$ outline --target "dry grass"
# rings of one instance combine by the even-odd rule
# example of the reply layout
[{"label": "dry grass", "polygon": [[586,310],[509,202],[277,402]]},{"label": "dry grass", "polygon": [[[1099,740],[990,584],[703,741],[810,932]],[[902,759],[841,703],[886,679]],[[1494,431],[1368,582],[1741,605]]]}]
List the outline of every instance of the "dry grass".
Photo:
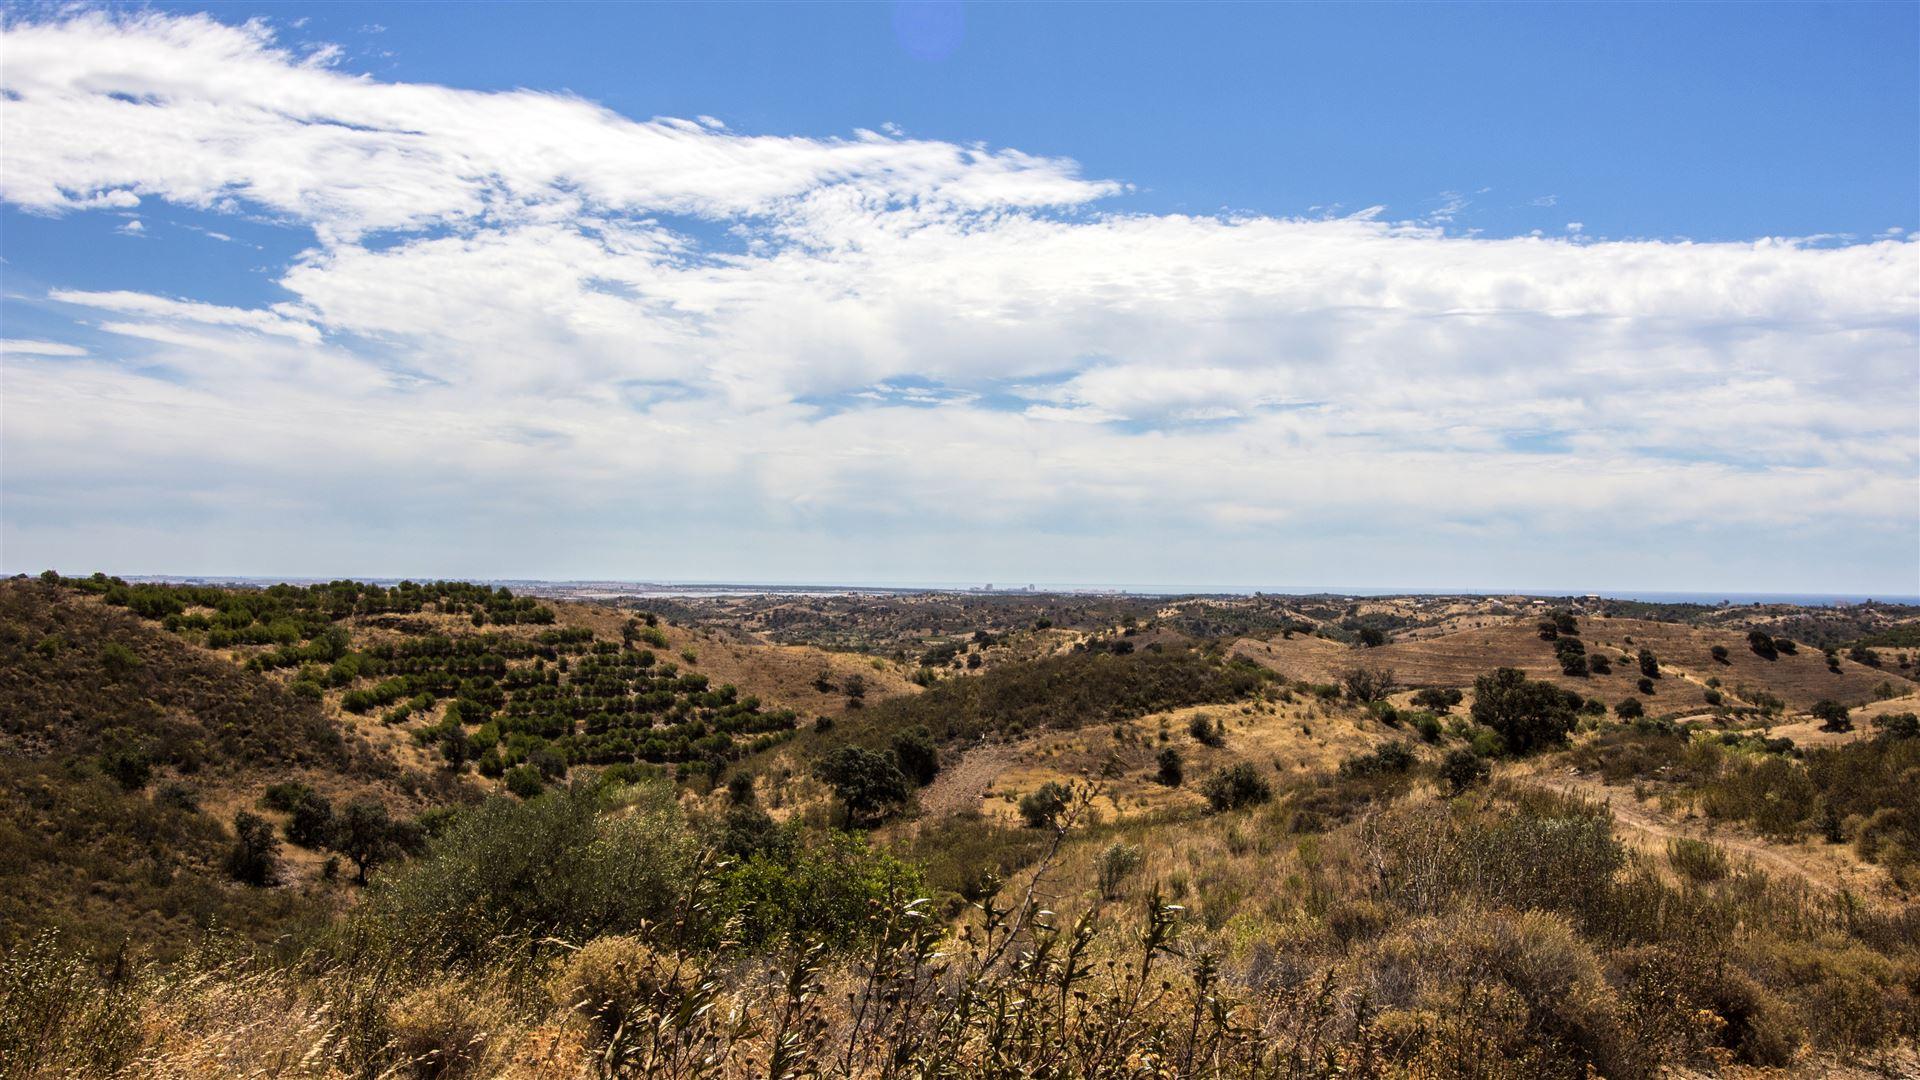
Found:
[{"label": "dry grass", "polygon": [[[1469,687],[1475,678],[1497,667],[1510,667],[1611,704],[1625,697],[1639,697],[1650,714],[1675,714],[1705,711],[1706,680],[1717,677],[1730,704],[1742,704],[1735,687],[1744,686],[1774,694],[1791,710],[1804,710],[1823,697],[1858,706],[1875,700],[1876,688],[1889,681],[1898,689],[1914,689],[1895,670],[1873,668],[1841,658],[1839,675],[1829,671],[1823,653],[1807,646],[1770,662],[1751,652],[1743,633],[1640,620],[1581,618],[1581,638],[1590,653],[1603,650],[1614,661],[1610,675],[1581,678],[1563,676],[1551,642],[1540,639],[1531,617],[1397,641],[1365,650],[1306,635],[1260,641],[1243,638],[1232,651],[1294,679],[1320,683],[1334,683],[1345,669],[1364,663],[1392,669],[1398,683],[1409,686]],[[1663,672],[1650,696],[1636,690],[1640,672],[1632,658],[1643,645],[1654,650]],[[1710,652],[1716,644],[1729,650],[1726,663],[1715,661]]]}]

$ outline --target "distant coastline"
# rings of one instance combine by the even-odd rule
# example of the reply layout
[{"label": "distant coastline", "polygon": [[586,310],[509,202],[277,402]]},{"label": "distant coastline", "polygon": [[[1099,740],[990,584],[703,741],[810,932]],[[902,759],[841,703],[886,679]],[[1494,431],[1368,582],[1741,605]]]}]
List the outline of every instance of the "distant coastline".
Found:
[{"label": "distant coastline", "polygon": [[[1363,597],[1423,596],[1434,597],[1523,597],[1531,599],[1596,598],[1647,603],[1738,606],[1776,604],[1810,607],[1846,606],[1867,603],[1920,606],[1920,595],[1800,592],[1727,592],[1510,588],[1448,588],[1349,586],[1292,586],[1226,587],[1211,585],[1157,585],[1133,583],[1038,583],[1011,585],[958,582],[873,583],[863,582],[684,581],[593,579],[470,578],[462,579],[539,594],[569,595],[582,599],[642,596],[679,597],[780,594],[807,595],[951,593],[1004,596],[1037,595],[1205,596],[1246,597],[1257,595]],[[337,579],[332,577],[294,577],[143,574],[123,574],[130,581],[266,587],[275,584],[308,585]],[[355,580],[391,585],[408,578],[351,576]]]}]

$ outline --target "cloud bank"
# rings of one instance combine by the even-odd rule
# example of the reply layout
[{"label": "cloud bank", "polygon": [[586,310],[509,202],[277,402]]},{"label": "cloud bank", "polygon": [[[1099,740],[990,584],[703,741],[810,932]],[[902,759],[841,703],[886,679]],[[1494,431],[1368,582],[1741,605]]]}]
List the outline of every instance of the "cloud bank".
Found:
[{"label": "cloud bank", "polygon": [[242,572],[954,580],[1815,588],[1920,592],[1920,247],[1907,238],[1835,246],[1777,238],[1737,244],[1464,235],[1374,214],[1329,220],[1130,212],[1125,182],[1087,177],[1069,159],[860,131],[838,139],[738,134],[711,118],[634,120],[572,96],[383,82],[342,69],[337,49],[295,49],[265,24],[98,12],[6,22],[0,42],[0,199],[28,213],[74,217],[141,207],[153,259],[167,208],[223,214],[300,231],[307,250],[270,271],[257,306],[209,304],[186,276],[167,295],[54,288],[35,301],[71,320],[76,343],[12,341],[4,356],[5,567]]}]

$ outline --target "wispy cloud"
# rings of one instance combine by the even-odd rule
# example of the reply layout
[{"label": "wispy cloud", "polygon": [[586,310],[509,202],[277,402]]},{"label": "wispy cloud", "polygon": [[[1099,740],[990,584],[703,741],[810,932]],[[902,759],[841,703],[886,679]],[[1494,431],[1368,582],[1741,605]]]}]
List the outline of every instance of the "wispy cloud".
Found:
[{"label": "wispy cloud", "polygon": [[85,348],[65,343],[28,339],[0,339],[0,355],[38,356],[53,357],[83,357],[89,354]]},{"label": "wispy cloud", "polygon": [[[684,568],[731,557],[734,572],[854,576],[918,553],[918,577],[999,546],[1026,554],[1033,576],[1072,576],[1084,553],[1049,536],[1105,536],[1106,577],[1133,560],[1199,559],[1235,580],[1286,580],[1273,558],[1332,560],[1348,580],[1403,580],[1423,564],[1565,571],[1563,550],[1633,551],[1633,530],[1666,529],[1690,556],[1756,528],[1805,537],[1810,551],[1842,529],[1917,543],[1919,245],[1900,236],[1845,244],[1608,242],[1579,236],[1481,239],[1447,231],[1468,198],[1450,192],[1422,222],[1392,221],[1379,206],[1339,218],[1194,217],[1129,212],[1124,181],[1087,178],[1073,161],[875,132],[820,138],[739,134],[709,118],[633,120],[571,96],[379,82],[280,46],[265,24],[94,12],[6,24],[0,198],[47,215],[156,202],[271,218],[312,233],[311,248],[272,275],[289,301],[253,309],[131,292],[56,290],[49,297],[125,340],[109,357],[51,363],[8,349],[8,498],[123,484],[190,497],[254,543],[279,536],[293,491],[315,519],[354,522],[426,552],[458,544],[490,569],[640,571],[627,529],[644,530],[648,557]],[[10,553],[72,544],[90,519],[77,502],[44,519],[7,514]],[[482,503],[539,515],[549,546],[472,525]],[[290,542],[331,569],[370,549],[324,534]],[[169,558],[249,557],[147,536]],[[1766,572],[1765,544],[1722,564]],[[389,517],[389,497],[430,512]]]}]

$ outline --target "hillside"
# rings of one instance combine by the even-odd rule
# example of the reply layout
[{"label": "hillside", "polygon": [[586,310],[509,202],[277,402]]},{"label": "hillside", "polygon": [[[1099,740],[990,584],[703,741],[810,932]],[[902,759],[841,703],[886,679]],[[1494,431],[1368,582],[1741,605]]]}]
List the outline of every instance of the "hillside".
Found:
[{"label": "hillside", "polygon": [[[92,579],[0,584],[0,700],[7,802],[0,848],[9,954],[0,983],[0,1075],[216,1076],[241,1071],[344,1077],[889,1076],[901,1050],[960,1075],[1659,1077],[1774,1069],[1793,1076],[1911,1073],[1920,1025],[1920,728],[1906,696],[1857,703],[1845,730],[1798,716],[1815,699],[1860,701],[1893,673],[1805,649],[1767,659],[1727,628],[1580,615],[1565,636],[1615,660],[1613,674],[1568,676],[1538,625],[1462,604],[1319,600],[1287,607],[1165,601],[1072,628],[1010,625],[1020,605],[862,604],[848,637],[984,610],[1007,627],[953,628],[940,665],[764,640],[755,632],[624,605],[541,600],[465,583],[210,589]],[[1316,618],[1397,621],[1396,639],[1369,649],[1299,629]],[[247,878],[245,814],[273,839],[263,875]],[[1236,635],[1254,617],[1291,620],[1269,640]],[[1659,655],[1653,693],[1639,691],[1641,646]],[[1395,671],[1393,685],[1348,677],[1357,668]]]},{"label": "hillside", "polygon": [[198,649],[125,612],[65,589],[17,580],[0,583],[0,940],[8,948],[48,927],[96,952],[108,955],[130,941],[167,955],[213,924],[268,938],[331,901],[325,888],[284,888],[264,893],[233,882],[225,869],[233,809],[249,806],[266,785],[294,778],[318,779],[335,796],[371,794],[400,805],[408,802],[399,765],[282,685]]},{"label": "hillside", "polygon": [[[1734,701],[1760,705],[1769,694],[1791,712],[1803,712],[1823,698],[1856,707],[1889,696],[1907,696],[1920,689],[1896,669],[1874,668],[1839,655],[1830,669],[1826,655],[1809,647],[1765,658],[1751,649],[1746,633],[1624,618],[1581,618],[1578,636],[1590,654],[1602,650],[1610,661],[1611,673],[1564,676],[1553,641],[1541,638],[1532,619],[1510,619],[1491,626],[1445,632],[1370,648],[1351,647],[1310,635],[1236,642],[1234,652],[1288,677],[1331,684],[1350,668],[1365,666],[1391,671],[1396,682],[1411,687],[1466,687],[1492,667],[1510,667],[1610,704],[1631,696],[1639,696],[1650,713],[1685,714],[1704,710],[1708,679]],[[1640,648],[1652,649],[1662,673],[1649,694],[1638,690]],[[1716,645],[1727,652],[1723,661],[1712,654]]]}]

